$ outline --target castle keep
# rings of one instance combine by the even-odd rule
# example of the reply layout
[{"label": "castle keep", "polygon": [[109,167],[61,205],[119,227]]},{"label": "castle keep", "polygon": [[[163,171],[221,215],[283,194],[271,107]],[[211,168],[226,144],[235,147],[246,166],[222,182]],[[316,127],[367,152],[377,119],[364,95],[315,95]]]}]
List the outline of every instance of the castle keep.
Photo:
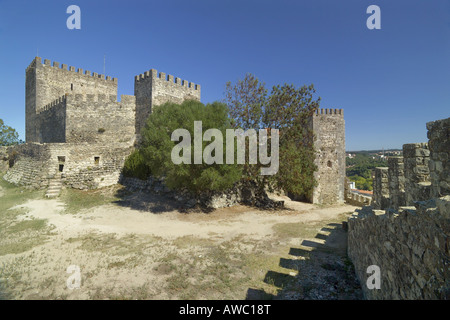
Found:
[{"label": "castle keep", "polygon": [[[12,183],[38,188],[44,188],[65,185],[69,187],[83,189],[92,189],[116,184],[119,180],[125,160],[139,141],[140,133],[148,116],[154,107],[168,102],[181,103],[188,99],[200,101],[201,91],[200,85],[152,69],[135,77],[134,95],[121,95],[119,102],[117,98],[118,79],[56,62],[36,57],[26,69],[26,97],[25,101],[26,119],[26,143],[12,148],[17,155],[14,164],[7,172],[4,178]],[[318,169],[314,176],[318,183],[310,200],[314,203],[334,204],[344,202],[345,155],[345,125],[342,109],[318,109],[309,122],[315,134],[314,146],[317,152],[316,163]]]},{"label": "castle keep", "polygon": [[119,103],[117,99],[118,80],[105,75],[53,62],[36,57],[26,69],[26,144],[15,147],[18,158],[15,164],[5,175],[5,179],[11,182],[36,188],[45,188],[55,179],[73,188],[90,189],[111,185],[118,182],[125,159],[133,150],[136,140],[152,107],[168,102],[181,102],[187,99],[200,100],[200,86],[163,73],[153,69],[135,77],[135,96],[121,95]]}]

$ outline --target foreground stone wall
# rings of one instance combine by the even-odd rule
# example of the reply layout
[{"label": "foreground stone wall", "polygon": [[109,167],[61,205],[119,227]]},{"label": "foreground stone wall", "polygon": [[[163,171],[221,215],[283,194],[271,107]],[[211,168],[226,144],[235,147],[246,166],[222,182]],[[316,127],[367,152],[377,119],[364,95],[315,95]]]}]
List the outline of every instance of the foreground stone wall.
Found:
[{"label": "foreground stone wall", "polygon": [[[386,212],[379,210],[373,210],[369,207],[363,208],[348,221],[348,254],[354,265],[364,293],[367,299],[450,299],[450,273],[449,269],[450,257],[449,251],[450,245],[450,213],[450,196],[421,203],[415,208],[402,209],[397,212]],[[381,288],[369,290],[366,285],[368,277],[367,268],[372,265],[376,265],[380,268],[381,282]]]},{"label": "foreground stone wall", "polygon": [[[348,254],[353,263],[365,295],[369,299],[450,299],[450,190],[448,186],[450,174],[449,158],[450,146],[450,138],[449,134],[450,118],[427,123],[429,143],[404,144],[404,170],[405,202],[415,206],[401,206],[398,198],[395,203],[399,205],[398,210],[390,208],[383,211],[368,207],[358,210],[348,222]],[[372,265],[378,265],[381,273],[381,288],[369,290],[365,283],[368,277],[367,268]],[[400,159],[390,162],[390,166],[398,165],[397,170],[391,170],[401,176]],[[389,185],[391,190],[401,190],[400,183],[395,181]],[[391,200],[396,193],[390,193]],[[379,172],[385,173],[385,168]],[[382,198],[377,192],[377,198]]]},{"label": "foreground stone wall", "polygon": [[431,186],[431,196],[434,197],[450,194],[450,118],[427,123],[428,135],[429,140],[430,158],[429,163]]},{"label": "foreground stone wall", "polygon": [[392,208],[397,209],[401,206],[405,206],[405,186],[404,165],[404,161],[403,157],[392,157],[388,159],[388,173],[389,195],[389,199],[390,201],[389,206]]},{"label": "foreground stone wall", "polygon": [[374,169],[375,175],[373,182],[373,202],[372,204],[375,209],[383,209],[388,207],[390,201],[389,196],[388,168],[389,167],[378,167]]},{"label": "foreground stone wall", "polygon": [[411,206],[416,201],[426,200],[430,198],[430,175],[428,163],[429,161],[430,152],[428,148],[428,143],[415,143],[413,144],[407,144],[403,145],[404,170],[405,180],[405,201],[407,206]]}]

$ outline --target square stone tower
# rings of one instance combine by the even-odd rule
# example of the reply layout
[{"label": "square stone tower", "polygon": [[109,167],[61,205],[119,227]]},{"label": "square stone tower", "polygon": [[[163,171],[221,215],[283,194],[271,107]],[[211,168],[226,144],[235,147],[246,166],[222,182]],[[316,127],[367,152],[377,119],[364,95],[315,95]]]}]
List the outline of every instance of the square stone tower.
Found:
[{"label": "square stone tower", "polygon": [[[64,103],[65,97],[70,94],[95,95],[117,96],[117,87],[118,83],[117,78],[105,77],[104,75],[73,67],[54,61],[52,65],[50,60],[44,59],[43,64],[41,57],[36,57],[26,69],[26,95],[25,99],[26,119],[26,142],[65,142],[64,139],[48,141],[44,141],[41,135],[43,127],[48,127],[48,124],[43,124],[40,120],[39,114],[51,107]],[[60,113],[57,116],[56,126],[61,126],[66,121]],[[61,127],[59,131],[65,131],[65,128]]]},{"label": "square stone tower", "polygon": [[162,72],[158,73],[156,69],[152,69],[135,77],[136,116],[136,134],[140,134],[141,128],[145,125],[145,121],[151,112],[153,107],[167,102],[180,103],[188,99],[200,101],[201,89],[200,85],[177,78],[171,75],[167,75]]},{"label": "square stone tower", "polygon": [[311,202],[317,204],[331,204],[344,203],[344,199],[345,177],[346,173],[345,168],[345,125],[343,109],[317,109],[310,122],[314,133],[314,147],[316,151],[316,158],[315,163],[318,168],[315,174],[315,178],[318,184],[313,191]]}]

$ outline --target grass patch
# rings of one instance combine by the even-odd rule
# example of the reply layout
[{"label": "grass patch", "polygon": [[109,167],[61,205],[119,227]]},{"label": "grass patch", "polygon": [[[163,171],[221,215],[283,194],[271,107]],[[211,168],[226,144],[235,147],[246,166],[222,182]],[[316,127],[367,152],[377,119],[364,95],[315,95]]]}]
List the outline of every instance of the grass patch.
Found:
[{"label": "grass patch", "polygon": [[25,202],[29,200],[40,198],[44,196],[44,190],[32,190],[17,186],[8,182],[2,178],[3,174],[4,173],[0,173],[0,188],[2,195],[0,203],[0,212],[3,214],[0,217],[1,220],[5,211],[12,207],[20,204]]},{"label": "grass patch", "polygon": [[17,216],[26,213],[24,208],[11,209],[12,207],[17,206],[27,201],[42,198],[44,194],[44,190],[31,190],[16,186],[0,178],[0,186],[2,194],[0,204],[0,235],[0,255],[15,254],[27,251],[34,247],[42,244],[47,240],[52,228],[47,225],[47,221],[40,219],[26,220],[17,222]]},{"label": "grass patch", "polygon": [[316,235],[318,230],[316,226],[303,223],[279,223],[274,225],[273,224],[273,229],[277,237],[281,239],[304,238],[312,238]]},{"label": "grass patch", "polygon": [[204,247],[211,247],[216,245],[215,241],[209,239],[196,237],[191,235],[189,235],[185,236],[179,237],[172,241],[172,243],[176,246],[181,249],[183,248],[187,248],[199,246]]},{"label": "grass patch", "polygon": [[46,220],[40,219],[32,219],[34,220],[29,220],[21,221],[10,227],[8,230],[9,233],[15,233],[29,230],[30,231],[35,231],[43,229],[46,225]]},{"label": "grass patch", "polygon": [[87,209],[106,204],[112,204],[120,199],[116,196],[122,186],[115,185],[110,187],[106,187],[94,190],[81,190],[66,188],[68,189],[63,189],[60,196],[60,200],[66,203],[65,212],[67,213],[74,214]]},{"label": "grass patch", "polygon": [[121,256],[133,254],[141,254],[146,246],[154,244],[158,241],[158,237],[148,236],[140,237],[134,234],[126,235],[122,237],[119,237],[115,234],[101,234],[93,232],[79,237],[65,240],[70,243],[77,242],[82,242],[79,248],[91,252],[98,252],[107,253],[112,256],[112,255]]}]

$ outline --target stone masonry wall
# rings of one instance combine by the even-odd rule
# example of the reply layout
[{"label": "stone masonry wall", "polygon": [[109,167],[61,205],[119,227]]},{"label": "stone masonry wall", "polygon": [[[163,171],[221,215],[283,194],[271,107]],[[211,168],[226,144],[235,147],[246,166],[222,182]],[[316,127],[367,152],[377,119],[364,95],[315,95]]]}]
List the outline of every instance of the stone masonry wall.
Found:
[{"label": "stone masonry wall", "polygon": [[[450,259],[449,251],[450,245],[450,196],[417,204],[417,208],[402,209],[397,212],[373,210],[369,207],[365,207],[348,220],[348,255],[353,263],[366,299],[450,299],[450,273],[449,269]],[[366,269],[373,264],[379,267],[381,279],[380,289],[368,289],[366,282],[369,276]]]},{"label": "stone masonry wall", "polygon": [[388,207],[390,202],[389,195],[388,171],[388,167],[378,167],[374,169],[375,175],[373,182],[373,202],[372,204],[375,209],[383,209]]},{"label": "stone masonry wall", "polygon": [[[114,146],[107,145],[100,143],[77,143],[75,144],[68,143],[64,144],[51,144],[51,159],[48,163],[50,173],[58,174],[59,170],[59,165],[63,163],[64,167],[61,175],[63,184],[67,187],[81,189],[94,189],[118,183],[126,157],[132,152],[133,148],[129,143],[118,143]],[[64,156],[64,163],[58,161]]]},{"label": "stone masonry wall", "polygon": [[8,154],[8,147],[4,146],[0,146],[0,172],[5,172],[7,171],[9,167]]},{"label": "stone masonry wall", "polygon": [[313,191],[312,202],[319,204],[335,204],[344,202],[345,184],[345,125],[343,109],[319,109],[312,117],[312,128],[315,134],[314,147],[317,152],[315,163],[319,169],[315,173],[315,178],[318,184]]},{"label": "stone masonry wall", "polygon": [[[429,143],[404,144],[404,165],[406,204],[415,206],[399,206],[398,210],[390,209],[383,211],[367,207],[357,211],[348,222],[348,254],[354,265],[366,298],[373,299],[450,299],[450,193],[447,188],[450,171],[448,161],[450,141],[448,131],[450,120],[445,119],[427,123]],[[378,265],[381,273],[381,288],[369,290],[365,282],[369,276],[366,269],[372,265]],[[402,160],[398,159],[395,164],[400,165]],[[391,189],[396,189],[395,182]],[[428,181],[431,175],[431,185]]]},{"label": "stone masonry wall", "polygon": [[450,194],[450,118],[427,123],[428,135],[429,140],[430,158],[429,164],[431,185],[431,197],[438,197]]},{"label": "stone masonry wall", "polygon": [[66,96],[61,97],[38,111],[35,116],[35,120],[36,131],[38,135],[37,140],[38,141],[51,143],[50,142],[66,142]]},{"label": "stone masonry wall", "polygon": [[201,93],[201,89],[200,85],[169,75],[162,72],[158,73],[156,69],[152,69],[135,77],[136,114],[136,132],[138,135],[145,123],[145,121],[151,112],[153,107],[163,104],[167,102],[181,103],[185,100],[195,100],[200,101]]},{"label": "stone masonry wall", "polygon": [[26,142],[44,142],[39,139],[39,128],[36,122],[36,113],[66,94],[94,94],[117,95],[117,86],[118,82],[116,78],[106,77],[104,75],[73,67],[55,62],[52,65],[50,60],[45,59],[43,64],[41,57],[36,57],[26,70]]},{"label": "stone masonry wall", "polygon": [[405,206],[405,183],[404,168],[403,157],[389,157],[388,160],[388,172],[389,194],[389,198],[390,202],[389,207],[397,209],[401,206]]},{"label": "stone masonry wall", "polygon": [[430,198],[430,184],[431,186],[429,168],[428,164],[430,152],[427,143],[414,143],[412,144],[404,144],[403,147],[404,167],[405,183],[405,204],[408,206],[412,206],[416,200],[417,201],[426,200]]},{"label": "stone masonry wall", "polygon": [[121,95],[121,102],[117,102],[114,95],[108,96],[100,94],[96,95],[86,95],[76,94],[67,96],[66,135],[66,142],[71,143],[82,142],[101,143],[113,145],[119,142],[134,142],[135,130],[135,96]]},{"label": "stone masonry wall", "polygon": [[8,170],[4,177],[8,181],[15,184],[28,186],[37,189],[47,188],[49,180],[61,173],[62,181],[65,186],[73,188],[84,189],[92,189],[112,185],[118,183],[126,157],[132,152],[133,148],[130,143],[117,143],[114,147],[100,143],[52,143],[48,144],[28,143],[10,148],[17,151],[18,157],[13,167]]},{"label": "stone masonry wall", "polygon": [[8,149],[8,155],[13,153],[17,154],[13,167],[8,170],[4,176],[4,179],[9,182],[17,185],[24,186],[34,189],[44,188],[48,186],[48,162],[50,158],[50,154],[48,145],[33,143],[28,143],[10,147]]}]

